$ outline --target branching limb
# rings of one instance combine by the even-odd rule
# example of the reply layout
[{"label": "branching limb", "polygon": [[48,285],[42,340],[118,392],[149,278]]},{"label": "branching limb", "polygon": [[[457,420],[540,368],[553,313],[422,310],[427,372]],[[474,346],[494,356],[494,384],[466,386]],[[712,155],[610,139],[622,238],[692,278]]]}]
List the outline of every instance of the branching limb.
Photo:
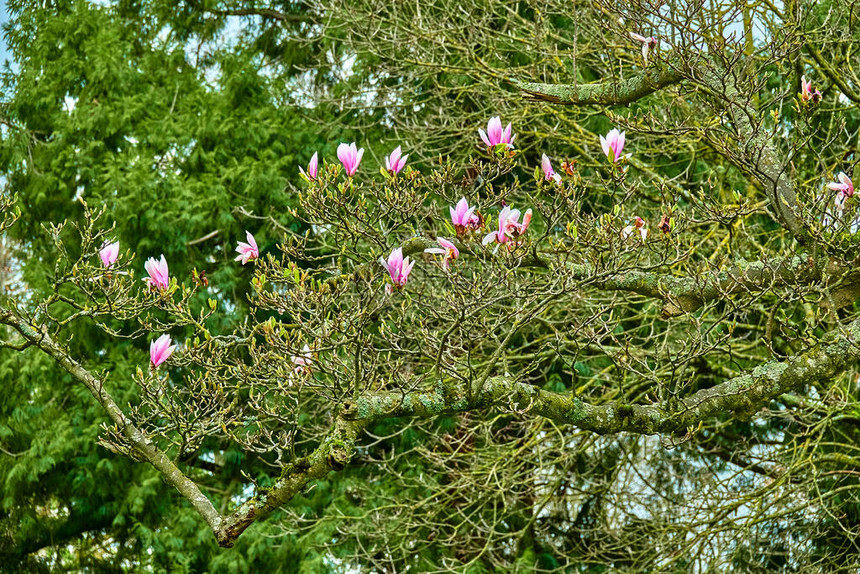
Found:
[{"label": "branching limb", "polygon": [[[778,286],[795,285],[807,285],[819,280],[829,283],[834,283],[842,279],[848,270],[838,263],[832,263],[824,267],[824,276],[812,257],[802,253],[771,262],[738,260],[724,271],[707,272],[695,277],[678,277],[660,273],[632,270],[603,278],[587,265],[575,265],[570,268],[574,276],[585,281],[591,280],[599,288],[607,290],[628,291],[664,300],[662,315],[664,319],[695,311],[705,304],[737,293],[764,292]],[[851,297],[841,297],[840,302],[844,304]]]},{"label": "branching limb", "polygon": [[467,386],[440,384],[435,390],[418,393],[369,393],[344,406],[343,416],[348,419],[368,421],[391,417],[432,417],[440,414],[465,412],[481,408],[496,407],[542,416],[562,424],[568,424],[600,434],[627,432],[651,435],[683,432],[717,416],[734,414],[749,416],[783,393],[834,377],[860,358],[860,320],[856,320],[828,344],[822,345],[784,361],[769,361],[740,376],[735,377],[713,387],[701,390],[673,405],[665,403],[647,405],[611,403],[596,406],[570,394],[549,392],[532,385],[521,383],[509,375],[496,376],[487,381],[480,396],[469,402]]},{"label": "branching limb", "polygon": [[255,521],[266,516],[287,502],[310,482],[325,477],[331,470],[341,470],[350,459],[357,436],[366,424],[338,419],[328,437],[309,455],[299,459],[284,469],[281,476],[274,486],[243,504],[232,513],[223,518],[195,482],[190,479],[129,420],[105,389],[103,383],[77,362],[69,357],[68,353],[45,332],[39,332],[11,310],[1,310],[0,322],[11,326],[21,334],[28,343],[37,347],[50,356],[75,378],[86,386],[135,449],[135,453],[154,466],[169,484],[175,487],[192,505],[209,525],[221,546],[230,547],[241,533]]},{"label": "branching limb", "polygon": [[330,434],[310,455],[298,459],[283,469],[280,477],[271,488],[244,503],[224,519],[220,526],[213,529],[219,544],[224,547],[231,547],[236,539],[252,524],[286,503],[299,493],[312,481],[323,478],[330,472],[342,470],[349,461],[353,453],[356,438],[366,425],[364,421],[349,421],[339,416]]},{"label": "branching limb", "polygon": [[104,409],[133,447],[137,454],[157,469],[168,483],[175,487],[194,507],[214,531],[220,527],[221,517],[211,502],[200,490],[197,484],[184,475],[168,456],[154,445],[132,422],[123,412],[104,387],[104,382],[96,377],[75,360],[45,331],[39,331],[11,310],[3,309],[0,313],[0,322],[9,325],[19,332],[28,343],[37,347],[50,356],[64,369],[85,386]]},{"label": "branching limb", "polygon": [[[574,264],[565,266],[575,280],[582,281],[584,286],[592,285],[600,289],[612,291],[626,291],[663,300],[662,317],[666,319],[695,311],[707,303],[738,293],[750,292],[761,293],[779,286],[807,285],[820,280],[827,284],[832,284],[845,279],[850,269],[838,262],[832,261],[819,266],[810,255],[802,252],[795,255],[773,261],[735,261],[725,270],[704,273],[695,277],[679,277],[657,272],[633,270],[604,276],[588,264]],[[835,303],[840,308],[852,303],[860,293],[860,286],[854,287],[854,281],[847,281],[835,293]],[[437,246],[433,240],[418,237],[410,239],[402,244],[403,256],[413,256],[422,252],[425,248]],[[381,266],[372,262],[360,266],[351,273],[332,277],[329,281],[340,281],[382,272]],[[531,254],[524,259],[519,266],[545,268],[549,266],[548,260],[539,254]],[[457,242],[461,252],[468,252],[468,246]]]},{"label": "branching limb", "polygon": [[560,84],[548,84],[514,81],[514,85],[523,91],[527,98],[565,105],[626,105],[645,97],[665,87],[687,80],[714,95],[716,101],[723,100],[731,118],[739,155],[725,153],[728,159],[757,179],[763,186],[780,222],[801,245],[808,245],[811,240],[809,233],[798,216],[799,210],[794,185],[786,172],[786,162],[782,161],[770,141],[772,134],[766,132],[753,116],[749,101],[741,97],[735,79],[729,74],[718,73],[722,66],[706,70],[699,76],[692,76],[673,69],[653,68],[625,81],[578,85]]},{"label": "branching limb", "polygon": [[525,93],[528,99],[566,105],[627,105],[668,86],[679,83],[684,77],[675,70],[655,67],[623,81],[575,85],[571,84],[553,84],[513,81],[514,85]]}]

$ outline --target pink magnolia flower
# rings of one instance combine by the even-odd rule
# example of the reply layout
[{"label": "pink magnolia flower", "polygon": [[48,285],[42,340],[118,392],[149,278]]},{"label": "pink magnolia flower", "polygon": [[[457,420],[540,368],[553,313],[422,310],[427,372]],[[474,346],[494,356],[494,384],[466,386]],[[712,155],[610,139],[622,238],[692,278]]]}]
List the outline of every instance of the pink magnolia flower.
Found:
[{"label": "pink magnolia flower", "polygon": [[[617,129],[613,129],[605,136],[600,136],[601,145],[604,153],[611,163],[617,163],[622,157],[622,153],[625,143],[625,136],[626,132],[621,132]],[[631,157],[628,153],[626,157]]]},{"label": "pink magnolia flower", "polygon": [[476,206],[469,207],[466,197],[462,197],[455,207],[449,207],[451,220],[458,236],[464,235],[467,230],[480,228],[481,223],[481,218],[475,212]]},{"label": "pink magnolia flower", "polygon": [[166,290],[169,286],[169,280],[168,265],[162,253],[160,261],[150,258],[145,262],[145,269],[148,273],[149,277],[144,278],[143,281],[148,283],[149,287],[152,289]]},{"label": "pink magnolia flower", "polygon": [[171,346],[171,340],[169,335],[165,334],[150,343],[150,356],[152,369],[156,368],[166,360],[172,353],[175,349],[175,345]]},{"label": "pink magnolia flower", "polygon": [[502,143],[507,144],[507,148],[512,148],[515,135],[511,135],[512,126],[510,122],[506,128],[502,131],[500,116],[495,116],[489,120],[486,132],[479,128],[479,134],[484,143],[490,148]]},{"label": "pink magnolia flower", "polygon": [[119,251],[119,241],[112,243],[105,243],[101,250],[99,252],[100,259],[106,269],[110,269],[117,259]]},{"label": "pink magnolia flower", "polygon": [[844,192],[840,191],[836,196],[834,202],[835,216],[840,219],[844,216],[845,201],[847,196]]},{"label": "pink magnolia flower", "polygon": [[852,197],[854,193],[854,188],[852,180],[843,172],[840,172],[837,177],[840,182],[831,182],[827,184],[828,189],[839,191],[843,196]]},{"label": "pink magnolia flower", "polygon": [[358,168],[364,152],[364,148],[358,149],[357,150],[355,142],[350,144],[342,143],[337,147],[337,156],[344,168],[348,176],[353,176],[356,172]]},{"label": "pink magnolia flower", "polygon": [[[822,221],[823,229],[831,231],[836,231],[840,224],[844,223],[845,209],[845,203],[848,196],[844,192],[840,191],[834,199],[833,205],[833,209],[828,208],[825,212]],[[851,222],[849,231],[853,236],[860,228],[860,215]]]},{"label": "pink magnolia flower", "polygon": [[637,229],[643,241],[647,238],[648,232],[645,226],[645,222],[640,216],[636,216],[631,224],[622,229],[621,233],[622,239],[629,239]]},{"label": "pink magnolia flower", "polygon": [[813,93],[811,81],[806,80],[805,76],[801,76],[801,89],[800,98],[803,103],[807,103],[813,100],[817,102],[821,101],[822,95],[817,88]]},{"label": "pink magnolia flower", "polygon": [[646,37],[642,36],[633,32],[628,33],[632,39],[642,44],[642,48],[641,48],[644,64],[647,68],[648,62],[649,51],[657,46],[657,40],[654,36]]},{"label": "pink magnolia flower", "polygon": [[498,229],[487,234],[482,240],[482,244],[486,245],[494,241],[500,244],[504,244],[513,239],[514,240],[524,235],[530,223],[532,216],[532,210],[528,209],[524,215],[522,223],[519,223],[520,211],[516,209],[512,209],[506,205],[499,214]]},{"label": "pink magnolia flower", "polygon": [[[387,261],[381,257],[379,261],[389,274],[394,286],[399,289],[405,286],[414,264],[408,256],[404,258],[402,252],[402,248],[395,248],[389,256]],[[387,285],[386,290],[389,294],[393,292],[392,285]]]},{"label": "pink magnolia flower", "polygon": [[312,361],[312,357],[311,350],[307,344],[305,344],[301,354],[292,356],[292,362],[296,365],[294,372],[298,374],[305,372],[310,372],[310,368]]},{"label": "pink magnolia flower", "polygon": [[255,260],[259,258],[259,252],[257,244],[254,237],[250,232],[246,231],[246,237],[248,241],[247,243],[239,241],[235,251],[240,254],[235,259],[235,261],[241,261],[244,266],[249,260]]},{"label": "pink magnolia flower", "polygon": [[459,251],[455,245],[450,241],[438,236],[437,241],[440,247],[436,248],[428,248],[424,250],[427,253],[443,255],[442,266],[447,271],[449,267],[450,261],[456,260],[459,256]]},{"label": "pink magnolia flower", "polygon": [[309,163],[308,167],[308,171],[306,173],[300,166],[299,169],[300,173],[304,179],[309,182],[316,179],[318,175],[318,154],[319,153],[315,152],[312,157]]},{"label": "pink magnolia flower", "polygon": [[542,154],[541,168],[543,172],[546,181],[553,179],[556,183],[561,183],[561,175],[554,172],[549,158],[546,154]]},{"label": "pink magnolia flower", "polygon": [[395,175],[399,173],[405,166],[408,155],[409,154],[401,156],[401,147],[397,146],[385,160],[386,164],[386,170]]}]

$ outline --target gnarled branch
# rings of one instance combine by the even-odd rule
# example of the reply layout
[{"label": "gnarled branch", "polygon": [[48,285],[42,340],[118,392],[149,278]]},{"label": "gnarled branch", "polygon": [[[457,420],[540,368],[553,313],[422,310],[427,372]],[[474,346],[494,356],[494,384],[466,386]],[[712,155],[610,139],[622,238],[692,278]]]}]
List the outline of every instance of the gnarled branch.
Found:
[{"label": "gnarled branch", "polygon": [[205,496],[196,483],[187,477],[174,463],[170,458],[146,437],[123,412],[104,387],[104,382],[91,373],[79,363],[70,357],[69,353],[44,330],[40,331],[35,328],[27,321],[11,310],[3,309],[0,313],[0,322],[10,326],[20,333],[24,339],[50,356],[64,369],[85,386],[104,409],[140,457],[147,461],[161,473],[165,481],[175,487],[194,507],[212,529],[216,530],[221,525],[221,516],[209,499]]},{"label": "gnarled branch", "polygon": [[435,389],[412,393],[382,392],[368,393],[345,405],[342,416],[349,420],[365,421],[393,417],[429,417],[490,407],[504,408],[545,417],[562,424],[568,424],[600,434],[627,432],[652,435],[684,432],[704,421],[726,414],[750,415],[784,393],[835,376],[860,359],[860,318],[851,323],[845,331],[834,335],[830,343],[818,346],[784,361],[771,361],[713,387],[701,390],[675,404],[663,403],[645,405],[613,403],[593,405],[571,394],[546,391],[535,386],[519,382],[509,374],[491,377],[477,397],[470,402],[467,385],[458,384],[440,384]]},{"label": "gnarled branch", "polygon": [[566,105],[590,105],[594,104],[611,105],[626,105],[668,86],[678,83],[684,78],[678,71],[664,68],[651,68],[642,73],[623,81],[586,84],[554,84],[527,82],[514,80],[513,84],[525,93],[528,99]]}]

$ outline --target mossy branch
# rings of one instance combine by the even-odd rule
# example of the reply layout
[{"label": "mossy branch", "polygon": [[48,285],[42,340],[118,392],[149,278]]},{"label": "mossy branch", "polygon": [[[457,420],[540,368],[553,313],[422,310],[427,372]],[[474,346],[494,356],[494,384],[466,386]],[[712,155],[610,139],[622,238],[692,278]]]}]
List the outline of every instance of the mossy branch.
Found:
[{"label": "mossy branch", "polygon": [[707,420],[726,415],[749,416],[782,394],[835,376],[860,359],[860,320],[855,320],[845,331],[833,336],[830,343],[818,346],[784,361],[771,361],[713,387],[701,390],[681,400],[674,406],[667,403],[626,405],[615,402],[599,405],[591,404],[571,394],[545,391],[535,386],[518,382],[515,377],[508,375],[491,377],[484,386],[481,394],[470,402],[467,386],[454,383],[437,385],[435,389],[412,393],[380,392],[364,394],[357,401],[345,404],[342,416],[349,420],[366,421],[394,417],[429,417],[486,408],[498,408],[545,417],[561,424],[568,424],[600,434],[627,432],[651,435],[683,432]]},{"label": "mossy branch", "polygon": [[627,105],[666,87],[680,82],[684,77],[676,70],[654,67],[628,79],[616,82],[605,82],[589,84],[553,84],[529,82],[514,80],[513,85],[523,91],[528,99],[564,105]]}]

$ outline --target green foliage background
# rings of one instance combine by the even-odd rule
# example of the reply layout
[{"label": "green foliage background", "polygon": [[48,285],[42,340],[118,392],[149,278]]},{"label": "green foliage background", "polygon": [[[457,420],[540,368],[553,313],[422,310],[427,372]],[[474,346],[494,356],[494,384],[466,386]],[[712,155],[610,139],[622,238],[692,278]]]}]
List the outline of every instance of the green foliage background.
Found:
[{"label": "green foliage background", "polygon": [[[340,133],[315,121],[329,111],[297,107],[291,99],[297,77],[325,46],[295,41],[303,35],[298,25],[284,28],[275,22],[228,19],[190,4],[163,1],[104,4],[65,0],[44,8],[29,2],[8,2],[13,20],[4,32],[15,61],[2,74],[3,117],[8,118],[0,145],[0,164],[9,186],[20,194],[24,216],[15,231],[23,263],[16,271],[29,290],[44,290],[52,269],[53,249],[41,224],[80,219],[83,209],[77,195],[93,205],[106,205],[122,248],[144,257],[166,255],[172,275],[188,279],[193,268],[206,271],[214,293],[222,302],[224,322],[242,315],[249,278],[233,266],[233,248],[246,229],[255,234],[263,251],[275,243],[270,219],[288,228],[298,164],[305,165],[314,151],[331,157]],[[263,525],[231,551],[220,550],[194,513],[152,469],[96,446],[103,414],[87,392],[42,354],[0,351],[0,426],[2,502],[0,517],[0,563],[7,571],[52,571],[285,572],[326,570],[309,545],[292,545]],[[75,354],[99,358],[99,366],[121,380],[146,361],[144,341],[110,340],[91,326],[79,324],[70,339]],[[222,473],[211,484],[239,494],[239,453],[227,453]],[[330,501],[323,496],[306,501],[317,511]],[[134,400],[132,388],[116,397],[121,405]],[[285,3],[283,10],[301,16],[301,6]],[[214,238],[188,245],[216,230]],[[258,477],[272,471],[252,467]],[[316,76],[326,82],[324,68]]]}]

